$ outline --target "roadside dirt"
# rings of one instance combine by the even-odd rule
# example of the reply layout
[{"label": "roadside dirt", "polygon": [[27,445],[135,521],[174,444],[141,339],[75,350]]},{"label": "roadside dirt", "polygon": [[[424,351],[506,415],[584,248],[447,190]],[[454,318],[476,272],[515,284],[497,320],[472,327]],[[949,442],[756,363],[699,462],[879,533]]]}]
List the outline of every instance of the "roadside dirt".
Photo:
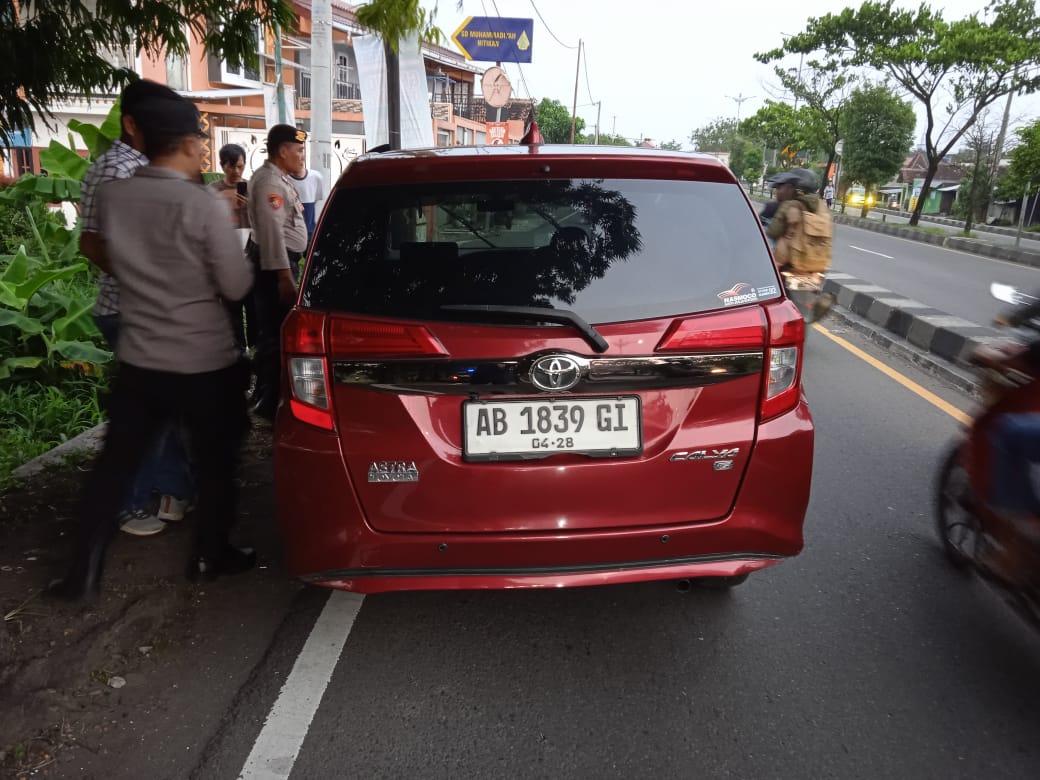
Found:
[{"label": "roadside dirt", "polygon": [[109,553],[102,598],[88,606],[60,604],[40,595],[48,581],[61,573],[74,532],[77,501],[89,461],[51,468],[0,497],[0,778],[187,777],[208,736],[216,730],[226,701],[244,684],[300,587],[281,571],[278,537],[274,526],[270,428],[255,426],[246,443],[241,474],[242,517],[234,537],[257,547],[262,562],[254,572],[202,586],[188,584],[183,572],[189,554],[193,515],[153,537],[140,538],[119,534]]}]

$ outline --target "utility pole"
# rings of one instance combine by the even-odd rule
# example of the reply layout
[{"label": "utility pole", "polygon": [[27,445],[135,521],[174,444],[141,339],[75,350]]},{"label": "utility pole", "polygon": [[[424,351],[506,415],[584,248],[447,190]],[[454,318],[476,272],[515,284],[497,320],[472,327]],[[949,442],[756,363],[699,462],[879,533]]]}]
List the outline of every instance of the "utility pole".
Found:
[{"label": "utility pole", "polygon": [[[1002,153],[1010,118],[1010,113],[1014,91],[1009,91],[1007,98],[1000,128],[992,152],[993,156],[990,168],[990,182],[994,181],[999,169],[1000,160]],[[985,206],[988,208],[992,200],[992,190],[987,194]],[[1017,77],[1018,70],[1016,66],[1012,76],[1012,80]]]},{"label": "utility pole", "polygon": [[1024,226],[1026,209],[1028,202],[1028,196],[1032,186],[1032,182],[1028,181],[1026,186],[1020,208],[1019,220],[1015,238],[1015,247],[1018,248],[1020,244],[1021,236]]},{"label": "utility pole", "polygon": [[583,42],[579,39],[575,81],[574,88],[572,115],[572,120],[570,138],[570,143],[574,144],[575,140],[576,126],[576,113],[578,88]]},{"label": "utility pole", "polygon": [[600,132],[600,125],[601,107],[602,101],[597,101],[597,116],[595,134],[595,139],[594,143],[597,145],[599,144]]},{"label": "utility pole", "polygon": [[331,66],[333,54],[332,34],[333,22],[331,0],[313,0],[312,7],[311,58],[311,167],[320,172],[325,183],[324,192],[331,192],[331,153],[332,79]]},{"label": "utility pole", "polygon": [[755,96],[744,96],[739,92],[737,97],[730,96],[726,96],[730,99],[733,100],[737,103],[737,122],[739,123],[740,119],[740,115],[742,103],[748,100],[753,98]]},{"label": "utility pole", "polygon": [[287,120],[287,114],[285,100],[283,78],[283,64],[281,40],[281,28],[279,23],[276,21],[273,27],[275,54],[276,88],[276,99],[278,118],[279,124],[285,124]]}]

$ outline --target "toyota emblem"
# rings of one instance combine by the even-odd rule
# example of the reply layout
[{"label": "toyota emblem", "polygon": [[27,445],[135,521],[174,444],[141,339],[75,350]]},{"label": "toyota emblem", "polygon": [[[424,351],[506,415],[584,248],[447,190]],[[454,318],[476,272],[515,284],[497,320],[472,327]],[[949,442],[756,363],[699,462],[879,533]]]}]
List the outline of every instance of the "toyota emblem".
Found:
[{"label": "toyota emblem", "polygon": [[530,380],[538,389],[548,392],[567,391],[577,385],[581,378],[581,367],[575,359],[564,355],[550,355],[539,358],[532,364],[530,372]]}]

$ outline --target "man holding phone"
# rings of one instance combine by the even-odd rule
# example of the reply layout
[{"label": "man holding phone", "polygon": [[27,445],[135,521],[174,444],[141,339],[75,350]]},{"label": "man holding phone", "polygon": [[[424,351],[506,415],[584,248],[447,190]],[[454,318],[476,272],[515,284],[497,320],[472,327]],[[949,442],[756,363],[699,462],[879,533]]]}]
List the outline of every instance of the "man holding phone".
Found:
[{"label": "man holding phone", "polygon": [[[248,210],[248,185],[244,177],[246,158],[246,150],[238,144],[226,144],[219,150],[218,159],[225,176],[208,185],[224,198],[231,211],[231,224],[238,231],[243,249],[246,245],[250,226]],[[258,336],[257,314],[253,301],[253,295],[249,293],[242,302],[229,302],[228,307],[236,342],[243,352],[250,347],[256,347]]]}]

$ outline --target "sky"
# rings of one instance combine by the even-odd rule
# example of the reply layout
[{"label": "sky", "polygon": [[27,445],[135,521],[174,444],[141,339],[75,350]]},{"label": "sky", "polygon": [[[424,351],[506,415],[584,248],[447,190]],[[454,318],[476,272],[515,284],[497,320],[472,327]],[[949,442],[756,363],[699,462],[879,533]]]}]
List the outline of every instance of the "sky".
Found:
[{"label": "sky", "polygon": [[[534,18],[532,64],[505,66],[517,97],[554,98],[570,108],[573,103],[577,50],[578,39],[583,41],[587,64],[587,83],[584,63],[579,80],[578,112],[590,130],[596,123],[597,106],[587,104],[602,101],[600,124],[602,133],[614,132],[632,139],[651,138],[657,143],[675,139],[691,149],[688,140],[692,130],[722,116],[747,118],[772,97],[781,96],[771,65],[757,63],[754,53],[779,47],[785,34],[802,32],[808,18],[836,12],[853,3],[830,0],[800,0],[796,3],[743,0],[720,0],[682,4],[671,0],[463,0],[461,12],[456,0],[421,0],[426,9],[437,7],[436,23],[448,38],[469,15]],[[1011,115],[1020,125],[1040,115],[1040,96],[1016,97]],[[981,8],[982,0],[942,0],[944,17],[953,21]],[[923,115],[920,111],[916,143],[922,143]],[[994,111],[997,122],[1005,104],[1002,99]],[[796,55],[783,64],[798,68]],[[898,4],[916,8],[915,1]],[[449,40],[444,44],[455,51],[455,44]]]}]

